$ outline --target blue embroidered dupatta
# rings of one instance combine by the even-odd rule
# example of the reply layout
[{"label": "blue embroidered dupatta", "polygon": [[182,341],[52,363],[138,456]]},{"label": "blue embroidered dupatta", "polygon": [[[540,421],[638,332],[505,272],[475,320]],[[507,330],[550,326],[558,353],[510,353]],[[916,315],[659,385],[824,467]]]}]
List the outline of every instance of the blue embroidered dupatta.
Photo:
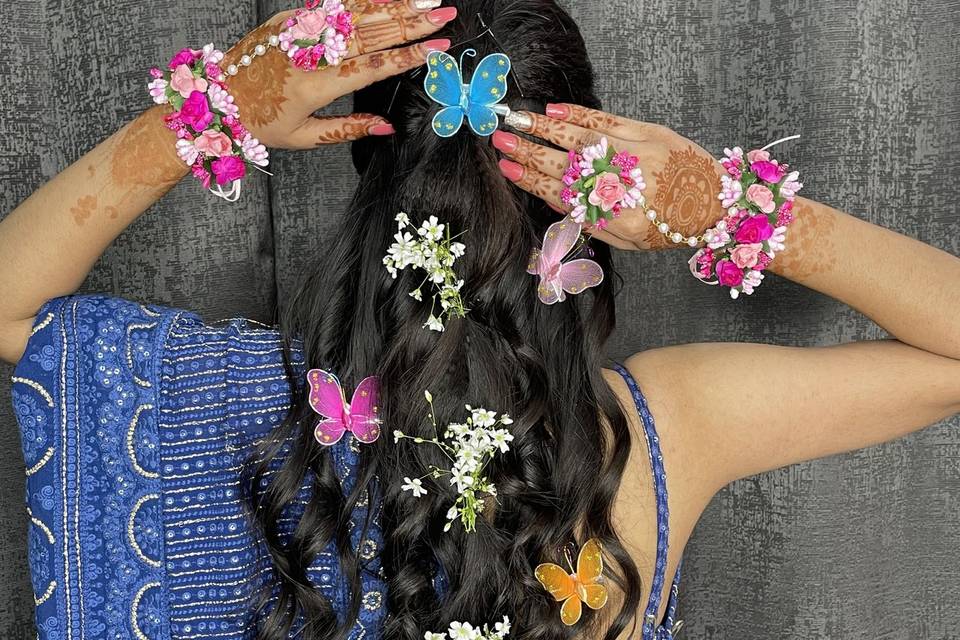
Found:
[{"label": "blue embroidered dupatta", "polygon": [[[210,327],[190,312],[100,295],[73,295],[50,299],[38,312],[27,348],[12,375],[13,403],[20,428],[27,473],[29,562],[36,601],[36,622],[40,640],[87,638],[224,639],[251,637],[256,605],[262,587],[271,577],[271,562],[240,497],[240,470],[258,441],[283,420],[290,401],[278,331],[238,318]],[[363,564],[361,608],[351,637],[379,636],[387,593],[380,572],[378,510],[364,499],[352,521],[352,541]],[[332,544],[309,568],[310,579],[342,615],[350,602],[350,589],[337,564],[337,550]],[[356,444],[349,436],[332,449],[335,468],[347,492],[353,487],[357,457]],[[281,525],[291,532],[309,498],[310,475]]]}]

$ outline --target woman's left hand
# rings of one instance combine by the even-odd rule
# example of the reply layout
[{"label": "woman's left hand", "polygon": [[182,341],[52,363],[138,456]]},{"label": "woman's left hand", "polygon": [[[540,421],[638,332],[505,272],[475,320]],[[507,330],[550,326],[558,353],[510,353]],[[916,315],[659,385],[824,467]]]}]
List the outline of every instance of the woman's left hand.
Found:
[{"label": "woman's left hand", "polygon": [[[510,122],[519,130],[557,145],[560,149],[541,145],[511,133],[499,131],[494,134],[493,145],[510,160],[501,160],[501,170],[505,176],[523,189],[547,202],[553,208],[565,216],[571,208],[562,203],[560,194],[564,186],[561,180],[569,162],[567,149],[578,150],[605,137],[616,151],[638,156],[646,185],[644,192],[647,207],[656,211],[658,219],[669,224],[671,232],[676,231],[688,236],[702,233],[726,215],[717,196],[721,188],[722,165],[701,147],[666,127],[632,120],[571,104],[550,104],[545,115],[518,111]],[[623,210],[620,217],[610,220],[605,229],[585,229],[594,237],[615,247],[628,250],[661,249],[680,246],[667,239],[647,218],[641,208]],[[519,128],[525,120],[530,127]]]}]

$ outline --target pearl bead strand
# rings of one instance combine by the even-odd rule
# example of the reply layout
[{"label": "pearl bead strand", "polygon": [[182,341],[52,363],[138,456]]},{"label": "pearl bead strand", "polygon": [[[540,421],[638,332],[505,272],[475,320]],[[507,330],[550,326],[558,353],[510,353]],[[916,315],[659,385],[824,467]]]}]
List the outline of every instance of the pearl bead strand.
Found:
[{"label": "pearl bead strand", "polygon": [[247,67],[251,65],[256,57],[265,55],[270,47],[278,47],[280,43],[278,35],[271,35],[267,41],[256,45],[250,53],[242,55],[239,61],[239,66],[235,64],[231,64],[226,68],[225,73],[220,75],[219,80],[224,82],[227,76],[235,76],[239,73],[240,67]]},{"label": "pearl bead strand", "polygon": [[692,248],[696,248],[703,242],[711,242],[714,234],[709,230],[700,235],[692,236],[687,236],[671,229],[669,224],[659,219],[658,214],[654,209],[646,209],[644,204],[646,217],[659,233],[666,237],[669,241],[675,244],[685,244]]}]

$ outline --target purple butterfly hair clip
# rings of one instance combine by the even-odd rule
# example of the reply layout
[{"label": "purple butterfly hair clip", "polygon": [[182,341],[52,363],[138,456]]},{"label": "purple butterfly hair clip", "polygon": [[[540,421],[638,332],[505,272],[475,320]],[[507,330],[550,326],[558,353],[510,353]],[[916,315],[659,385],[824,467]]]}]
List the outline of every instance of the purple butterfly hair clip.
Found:
[{"label": "purple butterfly hair clip", "polygon": [[587,259],[577,259],[564,262],[569,256],[579,240],[581,232],[580,225],[568,218],[549,226],[544,237],[542,249],[534,252],[528,267],[528,273],[541,276],[537,294],[542,303],[549,305],[564,301],[567,293],[575,295],[602,283],[604,277],[603,270],[597,262]]},{"label": "purple butterfly hair clip", "polygon": [[309,403],[313,410],[323,418],[317,425],[314,432],[315,438],[321,445],[332,446],[341,440],[345,432],[350,431],[361,443],[370,444],[377,440],[381,433],[378,402],[379,390],[379,381],[377,377],[369,377],[360,382],[355,391],[348,405],[340,382],[336,376],[323,370],[315,369],[309,371],[307,377],[310,388]]}]

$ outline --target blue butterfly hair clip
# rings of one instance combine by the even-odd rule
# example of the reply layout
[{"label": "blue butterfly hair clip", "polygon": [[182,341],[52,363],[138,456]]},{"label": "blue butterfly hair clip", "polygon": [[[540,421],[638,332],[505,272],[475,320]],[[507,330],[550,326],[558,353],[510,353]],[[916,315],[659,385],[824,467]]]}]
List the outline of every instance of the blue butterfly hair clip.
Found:
[{"label": "blue butterfly hair clip", "polygon": [[499,104],[505,97],[507,90],[507,80],[511,67],[510,58],[505,54],[497,53],[486,56],[478,64],[469,85],[463,82],[461,70],[464,55],[476,57],[478,51],[468,48],[461,55],[460,64],[449,54],[437,51],[431,52],[426,56],[428,69],[424,83],[425,91],[431,99],[444,107],[434,117],[432,127],[436,134],[444,138],[453,136],[460,130],[466,117],[470,128],[476,135],[485,137],[493,134],[499,126],[498,114],[507,117],[511,110],[507,105]]}]

